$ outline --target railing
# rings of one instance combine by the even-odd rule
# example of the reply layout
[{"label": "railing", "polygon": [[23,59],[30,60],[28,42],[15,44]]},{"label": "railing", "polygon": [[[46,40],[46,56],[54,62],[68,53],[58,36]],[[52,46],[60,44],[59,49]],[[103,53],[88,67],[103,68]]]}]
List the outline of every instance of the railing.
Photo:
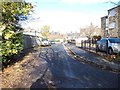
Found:
[{"label": "railing", "polygon": [[92,50],[96,50],[96,44],[97,40],[82,40],[80,44],[78,45],[82,48]]}]

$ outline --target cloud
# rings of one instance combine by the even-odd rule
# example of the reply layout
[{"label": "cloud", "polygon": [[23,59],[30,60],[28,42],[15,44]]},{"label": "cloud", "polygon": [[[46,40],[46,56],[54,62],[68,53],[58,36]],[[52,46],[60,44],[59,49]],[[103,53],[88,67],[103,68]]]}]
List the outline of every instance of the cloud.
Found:
[{"label": "cloud", "polygon": [[84,4],[88,4],[95,3],[104,2],[109,2],[110,1],[115,2],[119,0],[61,0],[61,2],[71,4],[77,4],[75,3]]}]

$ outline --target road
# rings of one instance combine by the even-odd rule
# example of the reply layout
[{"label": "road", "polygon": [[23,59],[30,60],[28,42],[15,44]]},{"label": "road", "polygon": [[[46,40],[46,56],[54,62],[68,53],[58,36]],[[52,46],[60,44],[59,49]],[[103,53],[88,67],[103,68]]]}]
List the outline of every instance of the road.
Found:
[{"label": "road", "polygon": [[44,59],[47,63],[47,68],[48,68],[43,76],[37,80],[31,85],[31,89],[34,88],[118,88],[119,81],[118,79],[120,76],[116,73],[114,73],[107,71],[102,70],[98,68],[96,68],[90,65],[86,64],[74,59],[73,57],[69,56],[65,50],[63,45],[61,44],[55,44],[49,47],[46,47],[42,48],[40,52],[39,57],[40,58]]}]

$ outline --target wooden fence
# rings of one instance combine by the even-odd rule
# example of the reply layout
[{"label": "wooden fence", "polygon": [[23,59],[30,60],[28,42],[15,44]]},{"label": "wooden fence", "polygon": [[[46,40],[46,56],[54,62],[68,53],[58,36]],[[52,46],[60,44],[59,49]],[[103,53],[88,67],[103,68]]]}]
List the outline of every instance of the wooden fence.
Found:
[{"label": "wooden fence", "polygon": [[39,38],[35,36],[27,35],[23,34],[23,48],[24,50],[28,49],[39,46],[40,44],[40,38]]}]

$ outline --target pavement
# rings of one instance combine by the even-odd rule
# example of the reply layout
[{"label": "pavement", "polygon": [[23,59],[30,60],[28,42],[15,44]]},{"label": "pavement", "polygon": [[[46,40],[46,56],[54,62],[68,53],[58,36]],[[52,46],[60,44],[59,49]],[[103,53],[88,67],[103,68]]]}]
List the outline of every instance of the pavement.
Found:
[{"label": "pavement", "polygon": [[[102,68],[105,69],[115,72],[120,72],[120,65],[117,63],[111,62],[107,60],[100,56],[94,54],[88,51],[82,49],[74,45],[70,44],[65,44],[66,47],[75,55],[81,58],[86,62],[87,62],[97,65],[97,66]],[[95,50],[91,51],[94,52],[94,51]]]}]

